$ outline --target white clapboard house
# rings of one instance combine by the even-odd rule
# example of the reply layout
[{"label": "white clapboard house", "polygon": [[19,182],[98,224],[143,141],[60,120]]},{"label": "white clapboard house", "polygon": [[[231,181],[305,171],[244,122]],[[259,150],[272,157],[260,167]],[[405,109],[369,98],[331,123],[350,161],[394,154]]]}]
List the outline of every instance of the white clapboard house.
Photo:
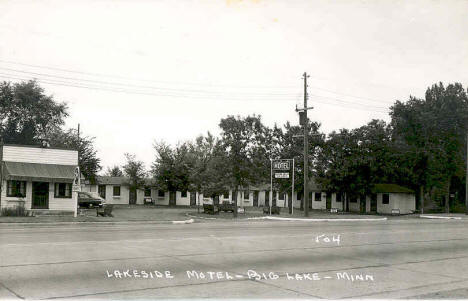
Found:
[{"label": "white clapboard house", "polygon": [[76,208],[76,193],[72,193],[72,185],[75,175],[76,168],[78,165],[78,152],[74,150],[59,149],[34,146],[12,145],[4,145],[1,149],[1,198],[0,200],[2,208],[8,207],[23,206],[28,210],[47,211],[67,211],[74,212]]}]

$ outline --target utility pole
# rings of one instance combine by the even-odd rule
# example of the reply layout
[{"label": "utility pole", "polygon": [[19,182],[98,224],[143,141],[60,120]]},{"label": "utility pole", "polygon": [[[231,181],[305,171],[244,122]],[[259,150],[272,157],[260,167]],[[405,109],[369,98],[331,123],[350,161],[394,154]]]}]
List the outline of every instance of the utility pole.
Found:
[{"label": "utility pole", "polygon": [[304,199],[305,197],[304,204],[305,205],[304,212],[304,216],[307,217],[309,216],[309,208],[308,187],[308,174],[309,170],[308,165],[308,130],[309,124],[307,114],[308,107],[307,104],[308,97],[307,94],[307,78],[309,77],[305,71],[303,75],[304,83],[304,110],[303,114],[304,122],[304,190]]},{"label": "utility pole", "polygon": [[467,142],[466,140],[467,146],[466,145],[467,155],[467,160],[466,173],[466,177],[465,182],[466,180],[465,201],[465,214],[467,214],[468,216],[468,129],[467,131]]}]

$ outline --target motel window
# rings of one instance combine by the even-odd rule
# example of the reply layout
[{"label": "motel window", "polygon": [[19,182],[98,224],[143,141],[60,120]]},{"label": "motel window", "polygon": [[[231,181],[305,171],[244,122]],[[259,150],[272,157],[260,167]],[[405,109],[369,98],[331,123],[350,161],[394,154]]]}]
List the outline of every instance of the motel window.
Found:
[{"label": "motel window", "polygon": [[165,196],[165,192],[161,190],[158,190],[158,197],[164,197]]},{"label": "motel window", "polygon": [[120,186],[113,186],[113,196],[120,196],[121,191]]},{"label": "motel window", "polygon": [[10,197],[25,197],[26,195],[26,182],[24,181],[20,181],[10,180],[8,181],[7,182],[7,196]]},{"label": "motel window", "polygon": [[311,204],[312,200],[312,196],[313,192],[309,192],[309,204]]},{"label": "motel window", "polygon": [[100,185],[99,184],[98,189],[99,196],[105,199],[106,197],[106,185]]},{"label": "motel window", "polygon": [[285,200],[285,193],[280,193],[279,196],[279,200]]},{"label": "motel window", "polygon": [[321,194],[322,193],[319,192],[315,193],[315,201],[319,202],[320,200],[321,202]]},{"label": "motel window", "polygon": [[360,202],[364,202],[365,204],[366,200],[366,195],[361,195],[360,198]]},{"label": "motel window", "polygon": [[350,198],[350,202],[353,203],[357,203],[357,197],[355,196],[351,196]]},{"label": "motel window", "polygon": [[57,198],[71,198],[71,190],[72,184],[70,183],[55,183],[55,193],[54,197]]},{"label": "motel window", "polygon": [[245,191],[244,191],[243,195],[244,193],[244,199],[249,199],[249,191],[247,190]]},{"label": "motel window", "polygon": [[389,204],[389,195],[388,193],[384,193],[382,196],[382,204]]},{"label": "motel window", "polygon": [[225,192],[224,191],[223,198],[228,199],[229,197],[229,191]]},{"label": "motel window", "polygon": [[182,191],[181,193],[181,197],[186,198],[187,196],[187,191]]},{"label": "motel window", "polygon": [[297,200],[301,200],[302,198],[302,194],[298,193],[297,194]]},{"label": "motel window", "polygon": [[144,191],[144,197],[151,197],[151,188],[145,188]]},{"label": "motel window", "polygon": [[342,194],[340,193],[336,193],[336,202],[341,202],[342,200]]}]

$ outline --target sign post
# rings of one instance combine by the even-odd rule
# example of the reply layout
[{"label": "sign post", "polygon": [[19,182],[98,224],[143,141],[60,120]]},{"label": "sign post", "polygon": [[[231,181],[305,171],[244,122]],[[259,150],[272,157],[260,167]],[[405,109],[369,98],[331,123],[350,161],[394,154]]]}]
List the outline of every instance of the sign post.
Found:
[{"label": "sign post", "polygon": [[277,179],[288,179],[290,178],[289,174],[290,172],[291,166],[290,162],[292,161],[292,184],[291,207],[291,214],[293,213],[294,201],[294,159],[270,159],[271,161],[271,189],[270,216],[271,214],[271,205],[273,197],[273,174],[273,170],[275,170],[275,175],[274,177]]},{"label": "sign post", "polygon": [[72,189],[74,204],[74,215],[75,219],[77,217],[78,203],[78,192],[81,191],[81,175],[80,170],[78,165],[75,169],[74,176],[73,184],[72,185]]}]

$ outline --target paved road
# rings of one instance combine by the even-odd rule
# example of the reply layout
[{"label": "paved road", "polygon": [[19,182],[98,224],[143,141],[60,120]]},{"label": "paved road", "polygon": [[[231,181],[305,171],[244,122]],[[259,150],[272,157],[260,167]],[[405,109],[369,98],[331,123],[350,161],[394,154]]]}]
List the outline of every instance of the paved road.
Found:
[{"label": "paved road", "polygon": [[183,298],[333,298],[425,298],[468,297],[468,220],[443,220],[397,219],[383,222],[322,222],[316,223],[265,221],[243,222],[212,222],[183,225],[130,224],[102,225],[0,225],[0,299],[131,299],[172,297]]}]

